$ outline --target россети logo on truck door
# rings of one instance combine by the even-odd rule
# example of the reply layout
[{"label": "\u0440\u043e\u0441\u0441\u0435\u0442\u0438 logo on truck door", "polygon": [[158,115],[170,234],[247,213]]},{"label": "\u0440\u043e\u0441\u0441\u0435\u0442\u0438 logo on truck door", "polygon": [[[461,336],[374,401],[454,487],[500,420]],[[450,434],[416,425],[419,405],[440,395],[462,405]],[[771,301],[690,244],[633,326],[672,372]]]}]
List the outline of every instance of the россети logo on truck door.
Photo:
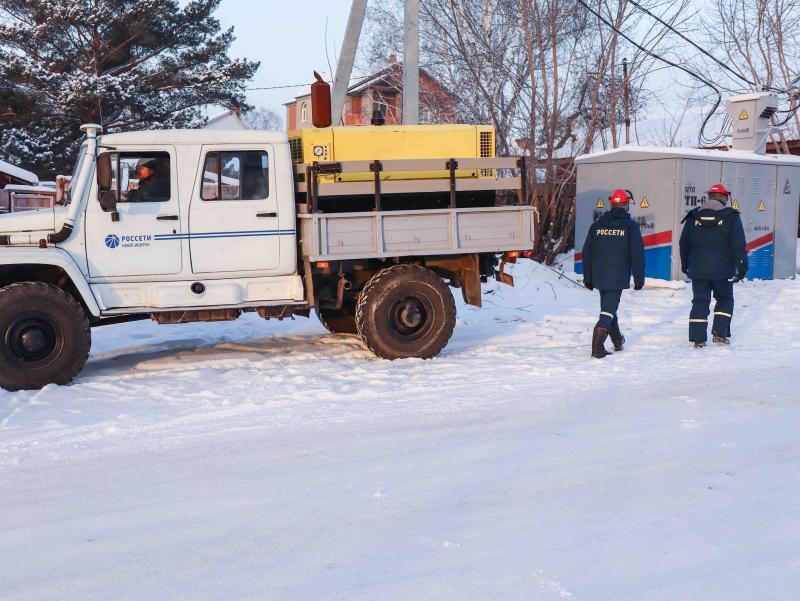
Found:
[{"label": "\u0440\u043e\u0441\u0441\u0435\u0442\u0438 logo on truck door", "polygon": [[119,236],[115,234],[108,234],[105,238],[105,244],[108,248],[113,249],[120,247],[125,248],[131,248],[146,247],[150,246],[153,240],[153,236],[150,234],[124,235]]}]

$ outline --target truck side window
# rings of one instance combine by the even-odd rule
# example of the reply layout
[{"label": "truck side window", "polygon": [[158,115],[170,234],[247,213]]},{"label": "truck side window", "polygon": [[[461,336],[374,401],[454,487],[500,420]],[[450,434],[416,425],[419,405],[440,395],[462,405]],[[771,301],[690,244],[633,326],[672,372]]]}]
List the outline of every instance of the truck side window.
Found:
[{"label": "truck side window", "polygon": [[168,153],[160,152],[152,153],[115,153],[111,158],[111,175],[112,189],[115,193],[119,203],[150,202],[165,202],[171,199],[170,157]]},{"label": "truck side window", "polygon": [[201,198],[208,201],[227,200],[257,200],[266,199],[269,193],[268,184],[268,154],[263,151],[237,151],[235,152],[211,152],[206,155],[204,166]]}]

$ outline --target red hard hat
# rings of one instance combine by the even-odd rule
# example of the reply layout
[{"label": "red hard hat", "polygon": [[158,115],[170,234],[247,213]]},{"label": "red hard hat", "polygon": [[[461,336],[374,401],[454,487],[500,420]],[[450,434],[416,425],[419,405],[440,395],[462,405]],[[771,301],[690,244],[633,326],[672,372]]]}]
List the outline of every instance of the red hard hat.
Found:
[{"label": "red hard hat", "polygon": [[610,203],[613,205],[627,204],[630,200],[630,195],[626,190],[622,189],[616,189],[612,194],[609,199]]},{"label": "red hard hat", "polygon": [[709,195],[713,193],[722,194],[727,195],[725,196],[730,196],[730,192],[726,189],[724,185],[720,183],[721,184],[716,184],[711,187],[707,192]]}]

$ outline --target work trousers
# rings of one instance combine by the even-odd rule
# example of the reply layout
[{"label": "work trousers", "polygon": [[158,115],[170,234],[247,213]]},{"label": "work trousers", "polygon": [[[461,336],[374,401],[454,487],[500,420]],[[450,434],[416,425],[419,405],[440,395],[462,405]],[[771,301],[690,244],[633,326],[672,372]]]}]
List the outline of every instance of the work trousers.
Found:
[{"label": "work trousers", "polygon": [[730,327],[734,306],[733,283],[727,279],[717,280],[699,279],[701,280],[692,280],[693,296],[692,308],[690,313],[689,336],[691,342],[698,343],[703,343],[707,341],[708,320],[710,312],[710,304],[712,293],[716,302],[714,310],[714,317],[712,327],[712,335],[728,338],[731,334]]},{"label": "work trousers", "polygon": [[605,329],[609,332],[613,339],[619,338],[620,332],[618,321],[617,312],[620,304],[622,292],[621,290],[599,290],[601,309],[599,319],[596,325]]}]

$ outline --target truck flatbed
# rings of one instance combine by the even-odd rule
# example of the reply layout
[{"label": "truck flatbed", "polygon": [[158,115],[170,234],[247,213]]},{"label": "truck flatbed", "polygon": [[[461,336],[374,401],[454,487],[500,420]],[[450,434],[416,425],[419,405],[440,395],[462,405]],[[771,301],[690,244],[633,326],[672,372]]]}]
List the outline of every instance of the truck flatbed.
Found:
[{"label": "truck flatbed", "polygon": [[360,259],[382,259],[400,256],[439,256],[472,253],[495,253],[532,247],[534,238],[534,209],[528,205],[484,208],[458,208],[398,211],[299,214],[300,246],[303,257],[312,261]]}]

